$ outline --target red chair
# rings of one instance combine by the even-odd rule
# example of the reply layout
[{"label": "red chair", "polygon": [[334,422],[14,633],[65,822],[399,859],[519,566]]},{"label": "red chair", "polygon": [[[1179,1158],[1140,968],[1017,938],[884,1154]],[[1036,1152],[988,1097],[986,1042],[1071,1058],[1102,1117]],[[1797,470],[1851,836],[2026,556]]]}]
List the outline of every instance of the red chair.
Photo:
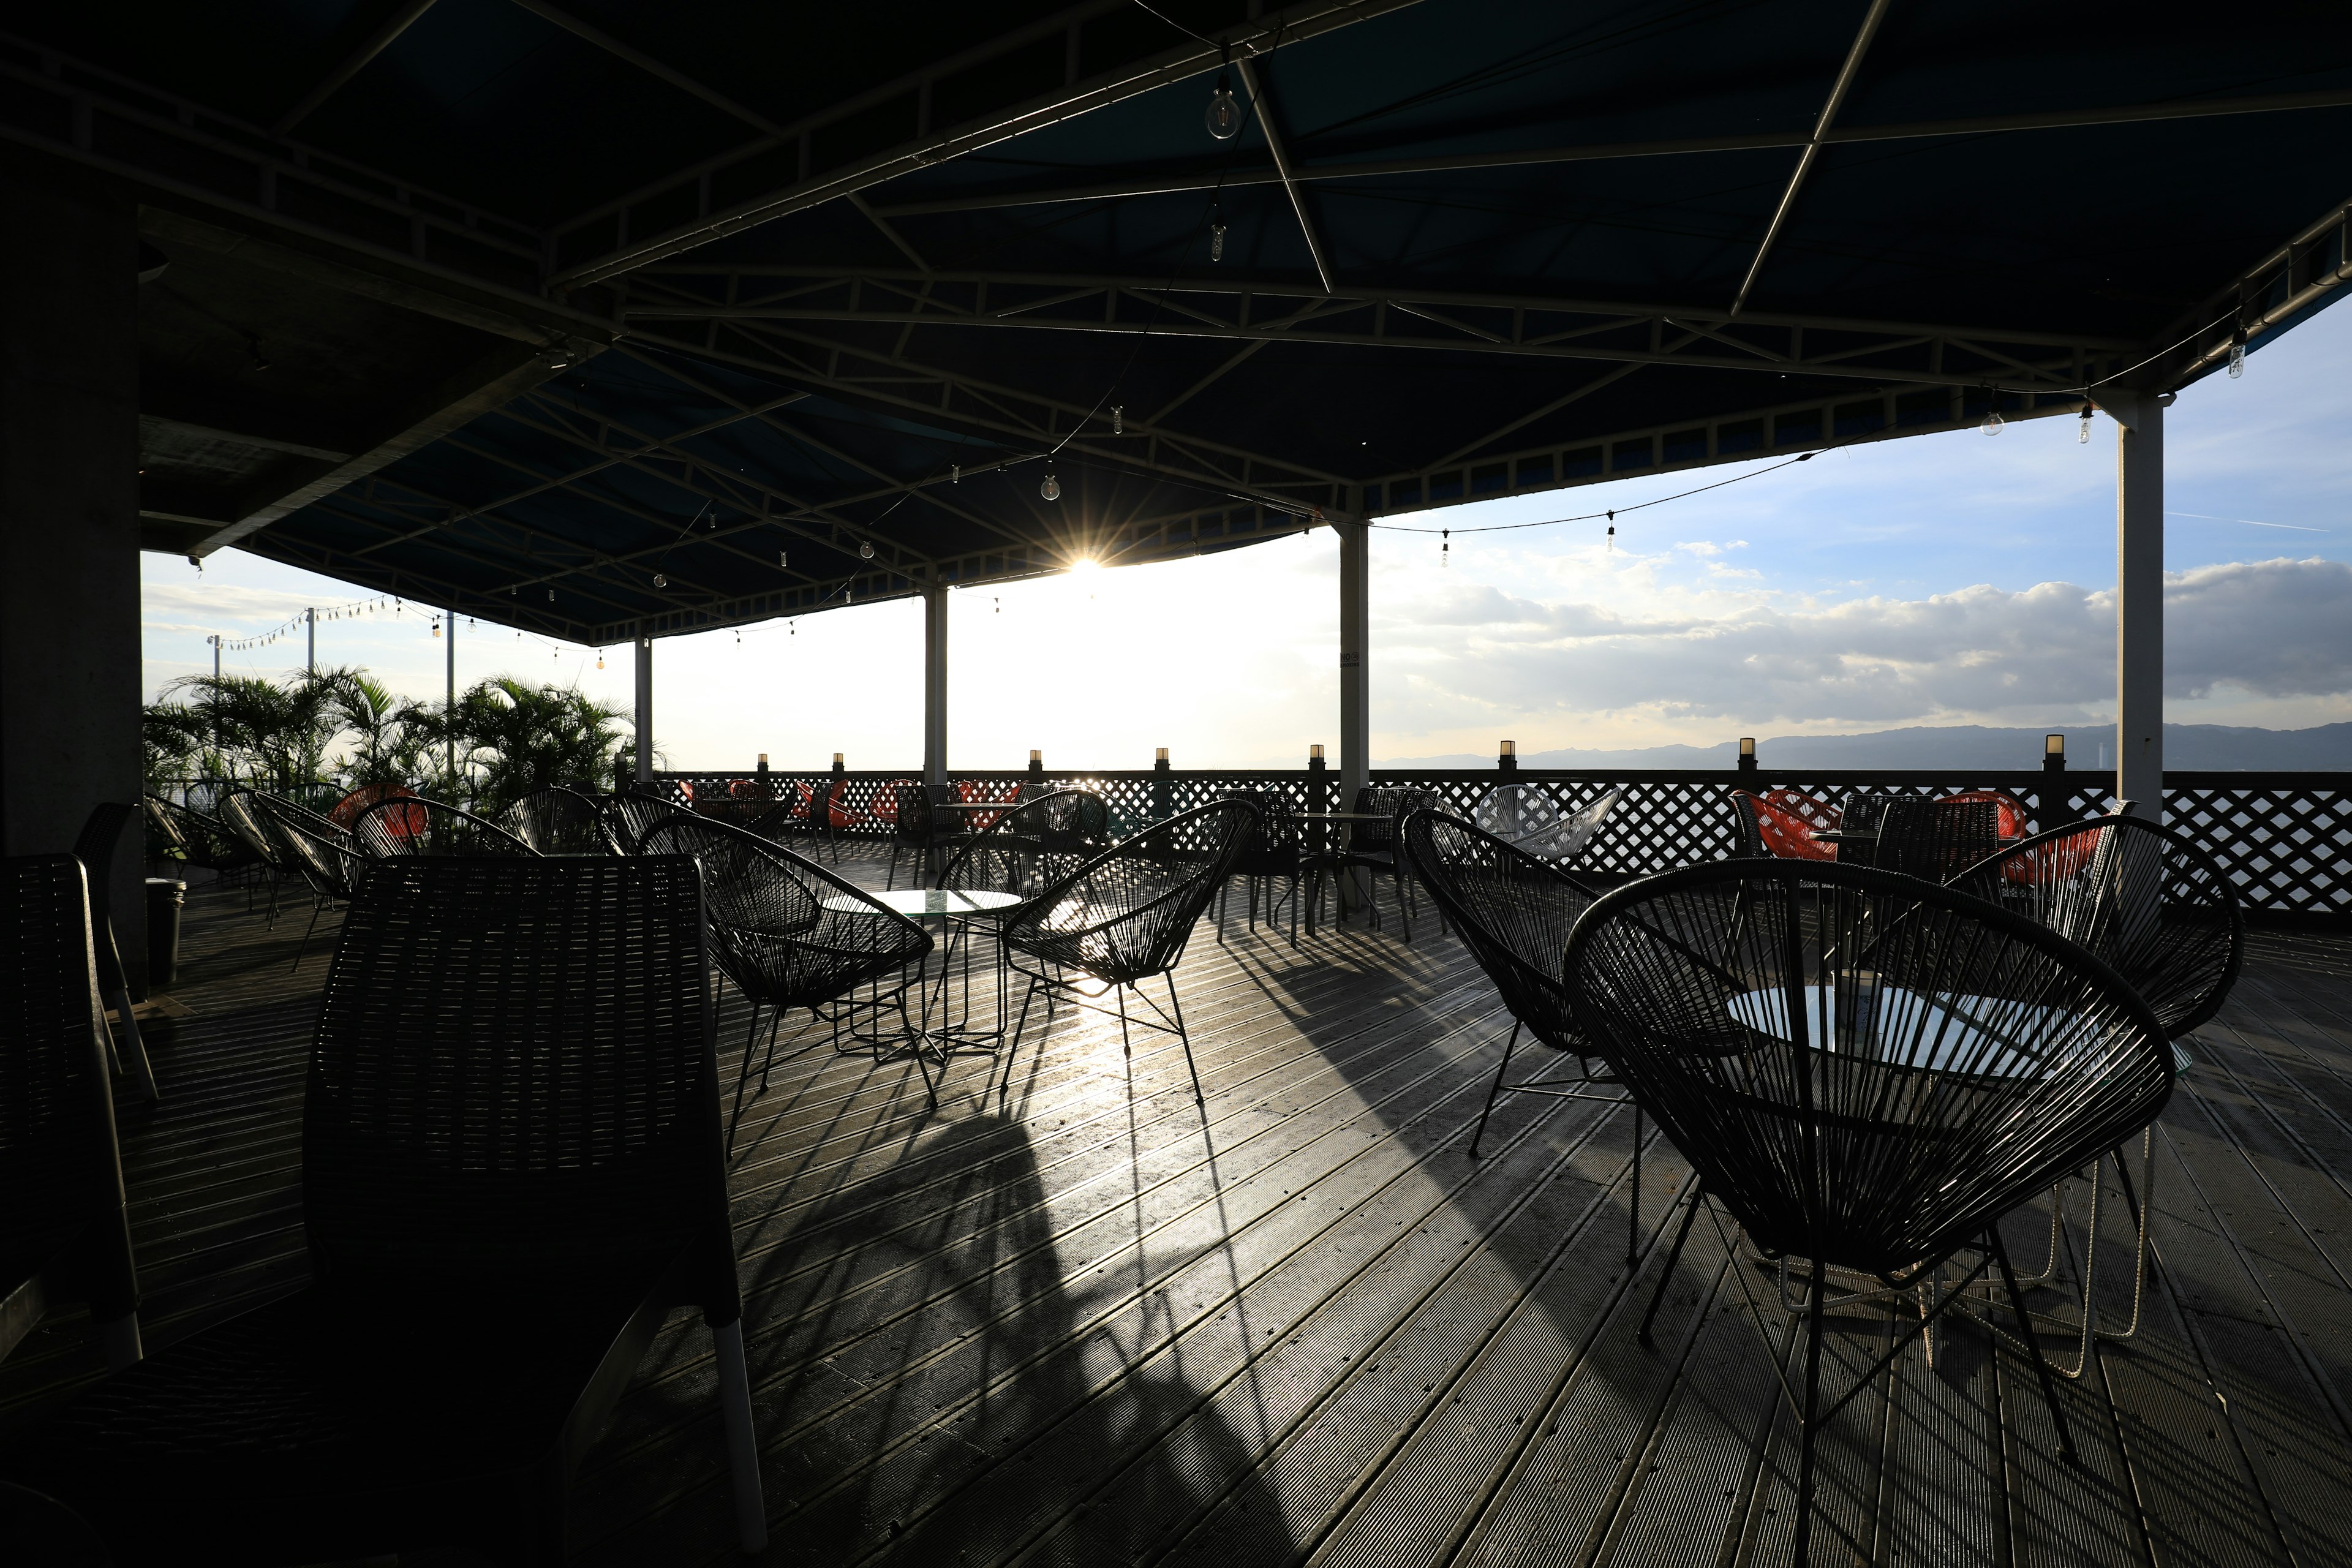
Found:
[{"label": "red chair", "polygon": [[2003,839],[2022,838],[2031,833],[2029,810],[2021,802],[2003,792],[1993,790],[1979,790],[1960,793],[1946,797],[1955,802],[1993,802],[1998,807],[1998,834]]},{"label": "red chair", "polygon": [[1815,831],[1833,828],[1840,817],[1835,807],[1793,792],[1776,788],[1761,797],[1746,791],[1732,792],[1743,855],[1822,861],[1834,860],[1835,849],[1812,837]]},{"label": "red chair", "polygon": [[[328,815],[331,821],[348,831],[361,813],[384,800],[415,796],[415,792],[403,785],[389,784],[377,784],[362,786],[351,792],[336,804]],[[387,816],[404,817],[408,814],[399,813]],[[421,828],[421,820],[416,826]]]}]

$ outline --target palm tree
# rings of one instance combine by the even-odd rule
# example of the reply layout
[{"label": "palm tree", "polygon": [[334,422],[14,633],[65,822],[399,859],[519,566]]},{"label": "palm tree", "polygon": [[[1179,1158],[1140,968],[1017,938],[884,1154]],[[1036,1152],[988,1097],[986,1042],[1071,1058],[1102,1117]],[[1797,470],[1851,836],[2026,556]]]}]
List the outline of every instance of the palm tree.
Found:
[{"label": "palm tree", "polygon": [[606,786],[621,742],[620,709],[596,701],[572,687],[532,686],[512,677],[499,677],[478,683],[464,694],[451,720],[471,750],[471,761],[481,767],[477,808],[491,813],[540,790],[560,785],[593,792]]},{"label": "palm tree", "polygon": [[174,721],[215,739],[225,771],[231,779],[280,791],[323,782],[325,755],[344,726],[338,700],[339,688],[355,672],[331,669],[316,676],[296,673],[281,683],[257,677],[194,675],[177,679],[167,690],[191,694],[186,704],[172,704],[186,716]]},{"label": "palm tree", "polygon": [[425,710],[396,697],[386,686],[360,668],[331,671],[333,711],[340,730],[353,736],[352,751],[341,768],[345,787],[357,788],[373,784],[409,785],[416,781],[422,770],[422,753],[427,742]]}]

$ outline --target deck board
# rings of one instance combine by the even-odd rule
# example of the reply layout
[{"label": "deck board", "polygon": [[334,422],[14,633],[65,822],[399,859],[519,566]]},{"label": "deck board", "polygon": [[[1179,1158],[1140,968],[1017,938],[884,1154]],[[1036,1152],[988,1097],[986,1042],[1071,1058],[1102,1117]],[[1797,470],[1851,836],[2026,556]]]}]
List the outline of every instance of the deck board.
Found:
[{"label": "deck board", "polygon": [[[1786,1319],[1751,1315],[1774,1281],[1702,1219],[1678,1265],[1649,1345],[1636,1340],[1689,1171],[1649,1129],[1635,1262],[1625,1261],[1633,1120],[1622,1106],[1506,1096],[1475,1162],[1466,1150],[1509,1020],[1463,949],[1424,920],[1415,932],[1250,931],[1237,900],[1226,925],[1198,930],[1179,974],[1202,1096],[1174,1038],[1064,1008],[1010,1062],[959,1057],[932,1110],[910,1066],[838,1053],[822,1032],[791,1028],[737,1132],[730,1188],[775,1563],[1275,1564],[1774,1564],[1787,1560],[1796,1448],[1771,1360],[1799,1354]],[[1816,1561],[1887,1563],[2312,1564],[2352,1555],[2352,936],[2262,931],[2229,1007],[2189,1043],[2197,1059],[2158,1131],[2153,1270],[2137,1337],[2104,1342],[2060,1400],[2084,1463],[2064,1465],[2028,1360],[1967,1324],[1908,1347],[1823,1435]],[[305,1055],[337,919],[330,912],[294,973],[308,900],[290,898],[273,931],[239,890],[205,890],[189,901],[178,999],[192,1015],[148,1027],[163,1101],[119,1103],[148,1342],[159,1346],[301,1283],[299,1110]],[[680,1313],[659,1336],[573,1494],[577,1562],[725,1563],[734,1557],[708,1334]],[[59,1311],[0,1367],[0,1424],[23,1425],[102,1372],[89,1321]],[[1832,1388],[1865,1368],[1912,1310],[1879,1301],[1837,1314]],[[2129,1229],[2110,1164],[2100,1249],[2103,1321],[2129,1314]],[[719,1007],[722,1079],[732,1088],[751,1016],[731,992]],[[2021,1213],[2009,1227],[2021,1264],[2041,1256],[2047,1214]],[[883,863],[850,855],[845,871],[878,886]],[[986,968],[973,975],[976,1011],[996,1004]],[[434,1550],[411,1563],[472,1562],[463,1549]]]}]

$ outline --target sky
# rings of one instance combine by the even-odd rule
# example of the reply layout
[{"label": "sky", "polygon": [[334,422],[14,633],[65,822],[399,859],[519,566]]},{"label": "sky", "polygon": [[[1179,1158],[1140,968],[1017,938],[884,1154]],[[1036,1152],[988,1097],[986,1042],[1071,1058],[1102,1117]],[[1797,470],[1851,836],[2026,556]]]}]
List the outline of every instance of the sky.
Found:
[{"label": "sky", "polygon": [[[2101,415],[2084,445],[2070,416],[1853,446],[1791,466],[1780,458],[1383,518],[1370,538],[1373,758],[1522,751],[1716,743],[1741,734],[1845,733],[1922,724],[2084,725],[2113,721],[2116,426]],[[1177,767],[1298,766],[1315,741],[1338,747],[1338,544],[1324,530],[1213,556],[950,592],[950,765],[1018,768],[1035,747],[1055,769],[1141,768],[1165,745]],[[2216,374],[2183,391],[2166,421],[2167,720],[2291,729],[2352,719],[2352,310],[2331,310],[2249,356],[2242,379]],[[899,769],[921,761],[920,603],[898,600],[656,643],[656,752],[673,769],[824,768],[838,750],[853,768]],[[144,669],[150,699],[212,663],[207,634],[248,638],[301,613],[369,601],[367,591],[229,549],[197,569],[178,556],[142,555]],[[495,673],[578,687],[626,710],[634,700],[630,656],[461,621],[456,641],[459,689]],[[385,605],[319,623],[320,664],[363,666],[401,693],[439,698],[446,655],[428,608]],[[304,663],[299,627],[272,644],[224,655],[227,672],[281,676]],[[1474,531],[1619,508],[1615,539],[1598,521]],[[1721,488],[1626,513],[1624,508],[1727,479]]]}]

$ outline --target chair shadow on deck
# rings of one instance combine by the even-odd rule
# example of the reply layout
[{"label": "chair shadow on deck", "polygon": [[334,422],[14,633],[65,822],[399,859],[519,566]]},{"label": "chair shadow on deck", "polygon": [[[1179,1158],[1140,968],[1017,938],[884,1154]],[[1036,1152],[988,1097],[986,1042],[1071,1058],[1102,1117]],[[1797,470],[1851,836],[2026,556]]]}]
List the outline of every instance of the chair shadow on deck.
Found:
[{"label": "chair shadow on deck", "polygon": [[[795,1229],[842,1255],[814,1279],[791,1279],[796,1247],[775,1247],[747,1294],[768,1304],[751,1352],[769,1435],[804,1434],[771,1464],[771,1486],[800,1501],[785,1528],[805,1561],[843,1561],[889,1539],[894,1561],[987,1561],[1026,1549],[1024,1561],[1091,1565],[1136,1560],[1211,1501],[1248,1490],[1263,1438],[1234,1430],[1209,1395],[1231,1385],[1250,1331],[1236,1310],[1167,1342],[1172,1305],[1119,1258],[1091,1269],[1066,1259],[1030,1134],[1018,1120],[977,1109],[938,1118],[908,1143],[898,1163],[817,1205]],[[857,1299],[858,1287],[880,1275],[895,1275],[874,1300]],[[1124,1227],[1105,1238],[1115,1255]]]}]

